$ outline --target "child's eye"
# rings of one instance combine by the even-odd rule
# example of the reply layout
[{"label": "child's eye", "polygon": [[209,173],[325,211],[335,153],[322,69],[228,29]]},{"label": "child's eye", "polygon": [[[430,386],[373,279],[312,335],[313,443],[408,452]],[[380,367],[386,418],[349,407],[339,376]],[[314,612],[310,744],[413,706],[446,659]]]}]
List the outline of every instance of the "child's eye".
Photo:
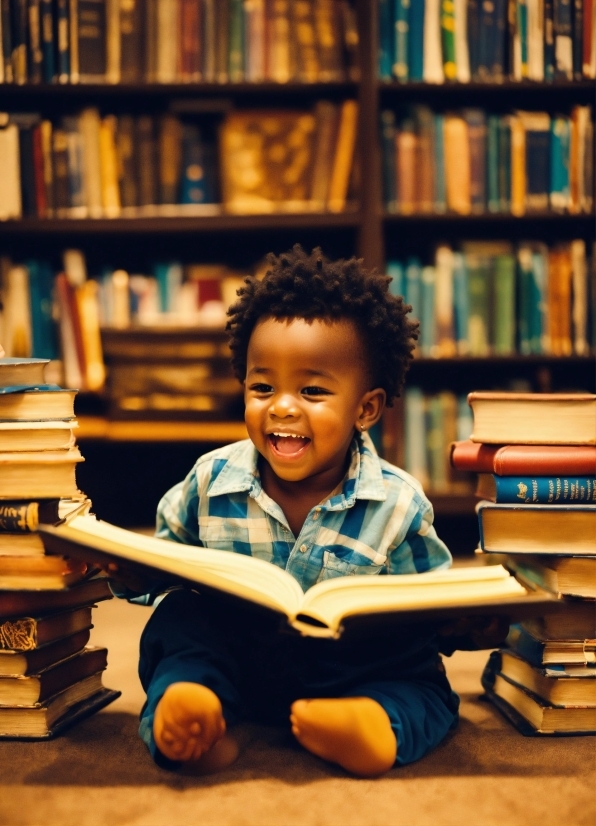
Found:
[{"label": "child's eye", "polygon": [[302,394],[309,396],[330,395],[330,391],[320,387],[316,386],[309,386],[302,389]]},{"label": "child's eye", "polygon": [[272,386],[262,383],[250,385],[249,390],[258,394],[264,394],[271,393],[273,390]]}]

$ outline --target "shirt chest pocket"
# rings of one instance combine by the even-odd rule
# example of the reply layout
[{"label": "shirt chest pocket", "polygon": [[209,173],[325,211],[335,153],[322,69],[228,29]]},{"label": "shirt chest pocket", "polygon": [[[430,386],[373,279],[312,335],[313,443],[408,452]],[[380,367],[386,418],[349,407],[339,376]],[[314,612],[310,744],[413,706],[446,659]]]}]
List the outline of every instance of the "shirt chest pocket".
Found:
[{"label": "shirt chest pocket", "polygon": [[371,562],[366,564],[356,564],[347,559],[341,558],[329,551],[325,551],[323,555],[323,565],[318,581],[322,581],[330,578],[357,575],[377,575],[383,570],[383,565],[375,564]]},{"label": "shirt chest pocket", "polygon": [[246,554],[254,556],[264,554],[271,553],[272,541],[271,533],[266,520],[241,520],[237,522],[233,519],[215,519],[210,518],[206,525],[199,524],[199,536],[204,546],[208,548]]}]

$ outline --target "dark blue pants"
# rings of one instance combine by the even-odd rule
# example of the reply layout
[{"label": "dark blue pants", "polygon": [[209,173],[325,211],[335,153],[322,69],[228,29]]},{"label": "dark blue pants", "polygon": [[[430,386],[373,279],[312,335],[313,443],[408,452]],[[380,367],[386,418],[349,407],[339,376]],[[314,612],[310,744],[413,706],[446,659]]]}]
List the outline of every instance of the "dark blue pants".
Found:
[{"label": "dark blue pants", "polygon": [[398,743],[397,765],[416,761],[438,744],[457,724],[459,699],[449,686],[431,628],[404,626],[402,638],[380,636],[342,641],[306,638],[279,632],[279,620],[267,613],[246,609],[219,597],[215,600],[191,590],[181,589],[168,593],[154,610],[141,638],[139,676],[148,698],[141,713],[140,734],[156,762],[164,767],[175,768],[177,764],[167,759],[158,751],[153,738],[153,720],[156,707],[168,686],[177,682],[194,682],[210,688],[220,699],[227,727],[248,719],[261,722],[289,724],[290,705],[299,698],[366,696],[378,702],[388,715]]}]

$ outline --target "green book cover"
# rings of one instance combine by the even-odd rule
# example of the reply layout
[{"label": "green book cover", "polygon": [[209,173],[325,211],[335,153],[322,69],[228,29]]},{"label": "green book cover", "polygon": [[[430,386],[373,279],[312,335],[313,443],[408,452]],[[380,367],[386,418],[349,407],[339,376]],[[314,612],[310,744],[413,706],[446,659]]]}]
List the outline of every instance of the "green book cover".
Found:
[{"label": "green book cover", "polygon": [[229,15],[229,36],[228,73],[230,82],[236,83],[244,81],[244,17],[243,0],[230,0]]},{"label": "green book cover", "polygon": [[515,260],[513,255],[509,254],[496,255],[494,262],[493,287],[493,346],[495,354],[508,355],[515,353]]},{"label": "green book cover", "polygon": [[490,265],[487,257],[469,253],[466,257],[466,266],[468,273],[468,332],[469,352],[470,356],[482,357],[490,354],[489,333],[490,305]]},{"label": "green book cover", "polygon": [[511,208],[511,131],[508,118],[505,116],[499,119],[498,134],[498,181],[500,212],[505,213],[509,213]]},{"label": "green book cover", "polygon": [[533,288],[532,255],[532,251],[527,245],[521,245],[518,251],[518,309],[517,326],[518,350],[521,355],[529,355],[532,351],[531,346],[530,323]]},{"label": "green book cover", "polygon": [[456,66],[455,37],[455,7],[454,0],[441,0],[440,23],[441,21],[441,41],[444,73],[447,80],[454,81],[457,73]]},{"label": "green book cover", "polygon": [[500,118],[494,114],[488,117],[487,126],[487,203],[489,212],[494,213],[498,213],[501,207],[499,193],[499,126]]}]

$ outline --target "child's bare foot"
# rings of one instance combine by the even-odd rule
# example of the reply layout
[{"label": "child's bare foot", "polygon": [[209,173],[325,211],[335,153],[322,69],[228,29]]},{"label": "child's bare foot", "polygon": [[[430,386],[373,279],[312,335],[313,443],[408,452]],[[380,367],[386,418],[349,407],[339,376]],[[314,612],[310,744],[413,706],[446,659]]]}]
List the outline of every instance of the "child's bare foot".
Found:
[{"label": "child's bare foot", "polygon": [[292,704],[290,718],[293,733],[303,747],[322,758],[338,764],[348,771],[358,776],[371,777],[383,774],[394,765],[397,751],[397,742],[386,713],[376,701],[366,697],[351,697],[347,698],[299,700]]},{"label": "child's bare foot", "polygon": [[172,760],[184,762],[192,766],[198,773],[209,773],[219,771],[227,767],[237,758],[239,751],[236,741],[226,734],[226,727],[219,698],[208,688],[194,683],[181,682],[173,684],[167,688],[156,709],[153,726],[153,732],[156,744],[162,754]]}]

